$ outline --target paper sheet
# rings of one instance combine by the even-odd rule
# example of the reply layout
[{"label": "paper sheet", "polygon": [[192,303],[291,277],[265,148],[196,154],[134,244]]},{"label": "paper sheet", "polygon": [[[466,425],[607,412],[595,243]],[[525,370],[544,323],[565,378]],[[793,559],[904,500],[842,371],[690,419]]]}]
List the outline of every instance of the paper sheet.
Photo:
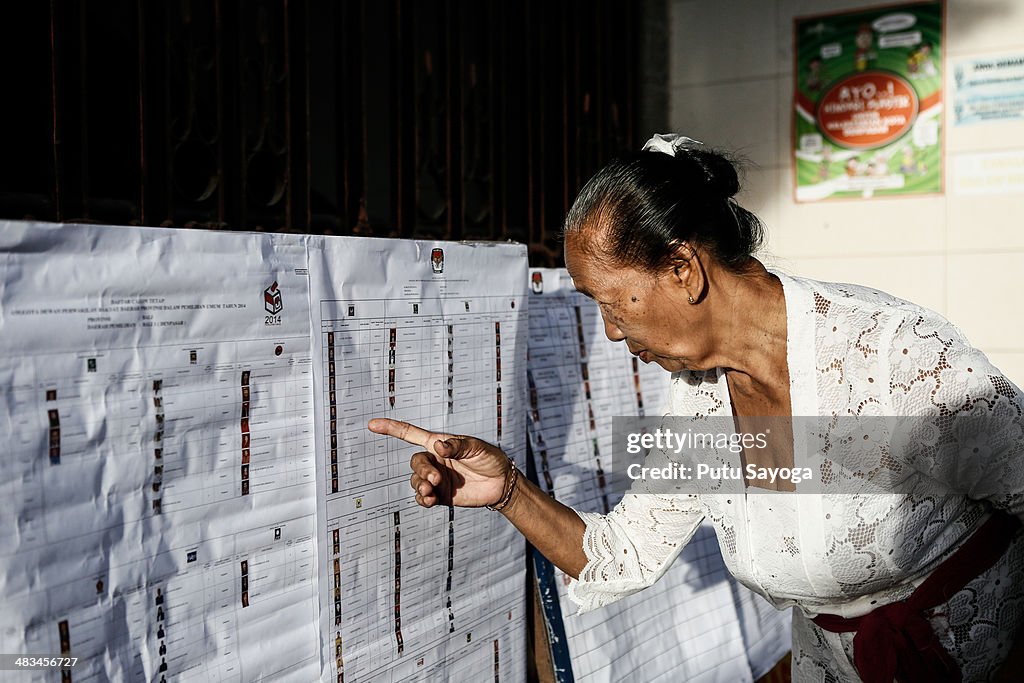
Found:
[{"label": "paper sheet", "polygon": [[[0,332],[5,350],[0,361],[0,441],[7,450],[0,459],[0,592],[4,597],[0,652],[75,655],[79,661],[61,680],[238,681],[268,678],[309,682],[320,674],[315,625],[314,448],[306,250],[301,240],[287,237],[90,226],[0,224]],[[18,672],[19,680],[53,680],[54,671]]]},{"label": "paper sheet", "polygon": [[[712,526],[704,524],[670,569],[655,585],[600,610],[579,615],[567,595],[568,577],[555,570],[557,589],[576,681],[749,681],[769,669],[789,648],[789,613],[779,613],[737,583],[727,573]],[[615,505],[628,483],[616,480],[609,469],[613,417],[623,415],[658,415],[666,412],[670,375],[657,366],[642,364],[622,345],[607,340],[597,304],[576,292],[565,269],[531,269],[530,326],[528,377],[530,405],[529,433],[539,482],[561,502],[584,511],[605,512]],[[742,608],[747,624],[737,617]],[[748,642],[754,649],[748,662]]]},{"label": "paper sheet", "polygon": [[317,499],[321,595],[320,608],[325,680],[422,681],[520,681],[525,679],[525,546],[522,537],[499,515],[485,509],[419,508],[409,484],[409,461],[416,448],[366,431],[369,418],[390,416],[437,431],[474,435],[501,446],[521,466],[525,458],[524,373],[527,323],[525,246],[419,243],[363,238],[313,238],[311,266],[316,358],[317,464],[323,487]]},{"label": "paper sheet", "polygon": [[737,608],[737,614],[752,675],[755,680],[767,674],[783,656],[792,649],[792,610],[780,612],[760,596],[733,581],[734,592]]}]

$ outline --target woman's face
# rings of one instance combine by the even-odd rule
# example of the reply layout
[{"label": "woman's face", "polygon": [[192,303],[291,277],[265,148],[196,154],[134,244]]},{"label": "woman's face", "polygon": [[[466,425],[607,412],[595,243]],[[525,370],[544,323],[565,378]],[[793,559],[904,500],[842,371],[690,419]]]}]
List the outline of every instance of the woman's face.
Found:
[{"label": "woman's face", "polygon": [[606,336],[613,341],[624,341],[631,352],[646,363],[655,362],[667,371],[674,372],[686,369],[701,369],[698,364],[706,341],[699,331],[696,307],[687,304],[687,294],[671,266],[663,273],[646,273],[635,268],[609,265],[580,247],[585,238],[577,234],[568,234],[565,243],[565,262],[577,290],[598,302],[604,323]]}]

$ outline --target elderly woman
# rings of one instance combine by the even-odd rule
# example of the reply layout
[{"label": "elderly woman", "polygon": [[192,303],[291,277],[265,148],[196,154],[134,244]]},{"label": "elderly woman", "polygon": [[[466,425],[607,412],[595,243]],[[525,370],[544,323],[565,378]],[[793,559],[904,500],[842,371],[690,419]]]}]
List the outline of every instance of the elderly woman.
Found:
[{"label": "elderly woman", "polygon": [[[476,438],[433,433],[392,420],[371,420],[370,430],[400,438],[424,448],[413,456],[411,484],[419,505],[489,506],[507,517],[544,555],[574,579],[569,596],[587,611],[649,586],[662,575],[705,518],[714,525],[726,563],[736,579],[780,608],[794,606],[793,669],[797,681],[971,681],[992,679],[1012,649],[1024,620],[1024,548],[1017,520],[1024,515],[1024,396],[953,325],[929,310],[864,287],[809,281],[770,271],[752,256],[762,237],[759,220],[736,204],[737,174],[729,160],[690,139],[657,135],[642,152],[615,160],[588,182],[566,217],[564,260],[578,290],[598,302],[609,339],[624,342],[632,353],[673,373],[671,413],[683,416],[724,416],[740,427],[754,418],[896,416],[912,418],[913,431],[869,451],[865,470],[863,447],[855,471],[894,475],[900,482],[899,492],[872,494],[831,489],[805,495],[791,485],[767,495],[709,495],[655,491],[639,480],[608,515],[577,512],[555,501],[520,474],[501,450]],[[769,455],[745,454],[765,465],[793,465],[793,433],[778,429]],[[858,444],[835,437],[829,457],[839,466]],[[656,450],[647,456],[654,466],[673,456]]]}]

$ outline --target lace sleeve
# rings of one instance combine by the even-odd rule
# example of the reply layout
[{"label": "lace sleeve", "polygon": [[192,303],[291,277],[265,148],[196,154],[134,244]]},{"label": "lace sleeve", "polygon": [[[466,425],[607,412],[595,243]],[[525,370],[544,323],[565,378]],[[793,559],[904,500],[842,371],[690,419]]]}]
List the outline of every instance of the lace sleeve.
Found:
[{"label": "lace sleeve", "polygon": [[[577,512],[586,524],[583,543],[588,561],[577,580],[571,581],[568,594],[582,613],[599,608],[648,587],[662,576],[697,530],[704,516],[703,507],[696,495],[650,493],[639,479],[608,515]],[[662,451],[652,451],[645,463],[654,467],[662,466],[669,461]]]},{"label": "lace sleeve", "polygon": [[979,351],[971,346],[955,326],[936,315],[924,312],[906,317],[896,330],[889,355],[891,397],[896,415],[902,416],[905,459],[914,469],[949,487],[951,492],[964,494],[973,499],[990,501],[994,506],[1024,518],[1024,395]]}]

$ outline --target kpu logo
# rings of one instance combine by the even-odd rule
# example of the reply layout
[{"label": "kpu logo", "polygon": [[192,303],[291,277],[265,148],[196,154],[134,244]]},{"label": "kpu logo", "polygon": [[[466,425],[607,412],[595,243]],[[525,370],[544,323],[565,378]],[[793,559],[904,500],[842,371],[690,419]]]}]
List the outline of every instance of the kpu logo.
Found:
[{"label": "kpu logo", "polygon": [[432,272],[439,274],[444,272],[444,253],[442,248],[434,248],[431,252],[431,262]]},{"label": "kpu logo", "polygon": [[272,315],[278,315],[283,309],[282,295],[276,280],[271,286],[264,290],[264,298],[265,310]]},{"label": "kpu logo", "polygon": [[541,294],[543,291],[543,278],[542,273],[538,272],[533,272],[531,275],[531,287],[532,291],[536,294]]}]

